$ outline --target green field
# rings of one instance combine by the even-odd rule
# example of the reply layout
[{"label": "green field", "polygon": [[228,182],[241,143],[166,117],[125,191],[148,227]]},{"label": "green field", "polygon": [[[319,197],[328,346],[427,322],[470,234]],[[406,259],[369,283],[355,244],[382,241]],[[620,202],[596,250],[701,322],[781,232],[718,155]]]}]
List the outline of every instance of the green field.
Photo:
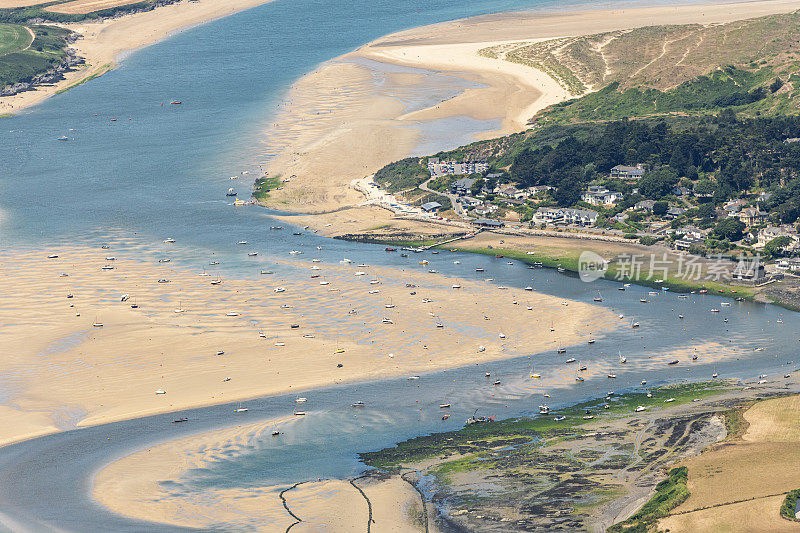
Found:
[{"label": "green field", "polygon": [[5,38],[0,44],[0,51],[6,51],[0,54],[0,88],[13,84],[30,81],[36,76],[52,70],[64,61],[66,57],[66,37],[71,31],[59,27],[38,25],[31,27],[35,34],[35,38],[30,43],[30,35],[23,25],[2,24],[0,28],[0,37]]},{"label": "green field", "polygon": [[6,24],[0,23],[0,57],[14,52],[18,52],[24,49],[30,45],[32,41],[30,34],[24,26],[13,24]]}]

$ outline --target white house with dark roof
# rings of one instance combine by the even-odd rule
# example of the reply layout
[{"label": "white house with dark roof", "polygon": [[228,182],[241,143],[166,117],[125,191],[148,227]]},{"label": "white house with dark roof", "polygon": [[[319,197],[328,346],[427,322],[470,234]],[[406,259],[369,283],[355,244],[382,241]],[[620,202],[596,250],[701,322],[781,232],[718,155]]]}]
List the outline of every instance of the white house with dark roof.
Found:
[{"label": "white house with dark roof", "polygon": [[610,177],[624,179],[639,179],[644,176],[645,170],[643,164],[638,164],[635,166],[618,165],[613,167],[610,172]]},{"label": "white house with dark roof", "polygon": [[587,191],[582,194],[581,200],[592,205],[613,205],[623,198],[623,193],[612,191],[602,186],[589,186]]}]

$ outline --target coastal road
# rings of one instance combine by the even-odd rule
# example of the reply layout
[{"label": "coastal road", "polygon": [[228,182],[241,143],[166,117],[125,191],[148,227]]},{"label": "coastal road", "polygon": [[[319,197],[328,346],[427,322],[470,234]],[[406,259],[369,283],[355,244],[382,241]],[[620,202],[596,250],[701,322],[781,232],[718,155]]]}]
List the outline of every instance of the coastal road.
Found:
[{"label": "coastal road", "polygon": [[424,191],[440,195],[445,196],[450,200],[453,209],[457,215],[466,220],[471,220],[471,216],[470,218],[463,209],[463,206],[460,204],[459,197],[449,192],[441,192],[433,190],[428,187],[428,183],[435,178],[433,176],[418,186],[419,188]]}]

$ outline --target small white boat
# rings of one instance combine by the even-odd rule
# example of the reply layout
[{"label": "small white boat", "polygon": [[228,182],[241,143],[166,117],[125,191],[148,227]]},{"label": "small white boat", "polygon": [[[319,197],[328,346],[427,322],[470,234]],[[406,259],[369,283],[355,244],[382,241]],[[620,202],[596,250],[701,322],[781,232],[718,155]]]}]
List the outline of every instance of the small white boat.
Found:
[{"label": "small white boat", "polygon": [[258,255],[258,252],[250,252],[249,251],[248,256],[253,257]]},{"label": "small white boat", "polygon": [[533,291],[533,287],[529,286],[527,286],[523,289],[525,290],[528,291]]},{"label": "small white boat", "polygon": [[156,396],[157,395],[162,395],[166,394],[166,391],[162,390],[164,389],[159,389],[155,391]]},{"label": "small white boat", "polygon": [[499,338],[504,339],[506,338],[506,335],[503,333],[498,334]]},{"label": "small white boat", "polygon": [[278,341],[274,343],[274,346],[282,347],[285,346],[285,342],[279,341]]},{"label": "small white boat", "polygon": [[239,407],[234,410],[235,413],[244,413],[248,411],[248,408],[244,407]]},{"label": "small white boat", "polygon": [[380,292],[380,290],[376,289],[374,289],[367,292],[370,294],[376,294]]},{"label": "small white boat", "polygon": [[351,407],[359,408],[364,407],[365,407],[365,403],[362,401],[357,401],[353,403],[352,402]]},{"label": "small white boat", "polygon": [[484,352],[486,350],[485,346],[481,345],[480,345],[477,350],[480,354],[480,352]]},{"label": "small white boat", "polygon": [[458,284],[453,284],[452,287],[452,289],[459,289],[462,287]]},{"label": "small white boat", "polygon": [[366,272],[360,271],[358,271],[353,274],[356,276],[362,276],[366,275]]},{"label": "small white boat", "polygon": [[420,378],[420,376],[416,375],[412,375],[407,378],[407,380],[411,381],[415,380],[419,380]]},{"label": "small white boat", "polygon": [[163,241],[165,243],[174,243],[177,241],[173,238],[168,238]]},{"label": "small white boat", "polygon": [[303,403],[307,402],[307,398],[303,397],[300,397],[295,400],[295,403]]},{"label": "small white boat", "polygon": [[451,404],[449,403],[443,403],[445,404],[440,404],[439,407],[441,409],[447,409],[451,407]]},{"label": "small white boat", "polygon": [[382,322],[384,324],[393,324],[393,321],[391,319],[383,317]]},{"label": "small white boat", "polygon": [[244,245],[248,244],[248,241],[244,240],[242,240],[237,242],[238,245]]},{"label": "small white boat", "polygon": [[228,312],[227,311],[226,316],[230,317],[234,317],[239,316],[239,313],[237,312]]},{"label": "small white boat", "polygon": [[292,255],[297,255],[302,254],[302,251],[295,250],[291,250],[290,253]]},{"label": "small white boat", "polygon": [[610,379],[616,379],[616,374],[610,373],[606,376]]},{"label": "small white boat", "polygon": [[286,289],[282,287],[276,287],[274,290],[275,293],[281,293],[286,291]]},{"label": "small white boat", "polygon": [[104,324],[99,322],[95,322],[91,325],[94,327],[98,327],[99,328],[104,327]]}]

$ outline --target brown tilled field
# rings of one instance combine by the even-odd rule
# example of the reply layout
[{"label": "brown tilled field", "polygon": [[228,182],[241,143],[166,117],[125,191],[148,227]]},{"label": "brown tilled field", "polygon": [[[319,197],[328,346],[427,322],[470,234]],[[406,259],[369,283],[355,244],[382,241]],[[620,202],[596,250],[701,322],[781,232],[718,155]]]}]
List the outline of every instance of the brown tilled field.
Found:
[{"label": "brown tilled field", "polygon": [[743,415],[750,425],[741,439],[723,444],[698,456],[687,459],[680,464],[689,468],[688,487],[692,495],[673,511],[672,515],[659,521],[659,529],[673,532],[710,531],[743,532],[772,531],[800,531],[800,523],[783,520],[778,513],[784,498],[784,493],[800,487],[800,432],[797,427],[800,416],[800,397],[793,396],[758,402]]},{"label": "brown tilled field", "polygon": [[22,7],[30,6],[43,3],[45,0],[0,0],[0,9],[6,9]]},{"label": "brown tilled field", "polygon": [[[75,0],[46,8],[48,10],[54,12],[68,14],[84,14],[105,9],[137,3],[142,0]],[[36,3],[40,2],[31,2],[31,4]],[[17,0],[9,0],[13,2]],[[1,3],[5,0],[0,0]]]}]

